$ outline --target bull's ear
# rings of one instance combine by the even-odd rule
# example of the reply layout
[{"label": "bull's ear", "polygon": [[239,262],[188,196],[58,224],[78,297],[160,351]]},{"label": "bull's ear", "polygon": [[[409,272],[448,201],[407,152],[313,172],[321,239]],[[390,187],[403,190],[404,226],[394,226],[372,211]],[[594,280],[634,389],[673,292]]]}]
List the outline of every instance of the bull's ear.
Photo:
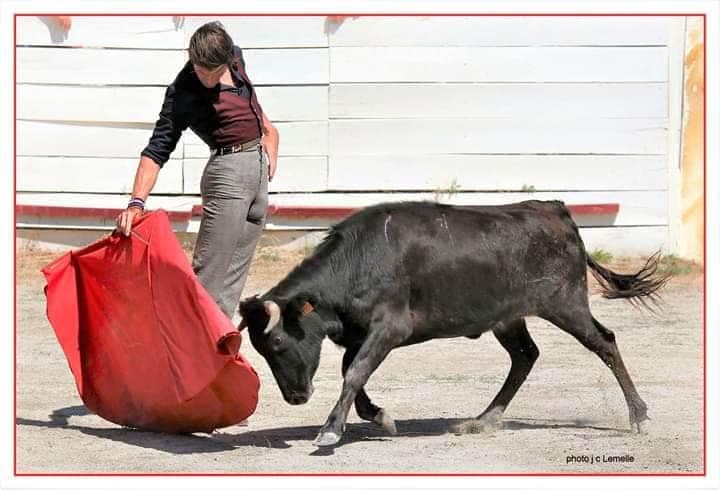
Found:
[{"label": "bull's ear", "polygon": [[298,316],[304,316],[314,311],[316,303],[316,299],[311,295],[303,293],[296,295],[293,299],[288,302],[288,308],[291,311],[297,312]]},{"label": "bull's ear", "polygon": [[309,302],[308,301],[304,302],[301,308],[301,312],[303,316],[308,314],[312,312],[314,309],[313,305]]}]

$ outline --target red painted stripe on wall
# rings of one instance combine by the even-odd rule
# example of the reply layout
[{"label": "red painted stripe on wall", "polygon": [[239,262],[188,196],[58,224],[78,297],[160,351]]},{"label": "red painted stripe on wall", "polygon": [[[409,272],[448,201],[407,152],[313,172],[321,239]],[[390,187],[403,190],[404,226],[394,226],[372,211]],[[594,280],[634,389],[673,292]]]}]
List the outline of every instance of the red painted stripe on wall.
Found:
[{"label": "red painted stripe on wall", "polygon": [[[16,213],[18,217],[27,216],[57,218],[104,219],[114,219],[123,209],[30,205],[16,205]],[[270,204],[268,211],[268,216],[282,218],[309,219],[342,219],[361,209],[360,207],[331,207],[309,206],[283,206]],[[617,214],[619,210],[619,203],[605,203],[603,204],[584,204],[566,205],[574,216],[594,215],[610,215]],[[202,217],[202,205],[194,205],[190,211],[168,211],[170,220],[176,222],[187,221],[194,217]]]}]

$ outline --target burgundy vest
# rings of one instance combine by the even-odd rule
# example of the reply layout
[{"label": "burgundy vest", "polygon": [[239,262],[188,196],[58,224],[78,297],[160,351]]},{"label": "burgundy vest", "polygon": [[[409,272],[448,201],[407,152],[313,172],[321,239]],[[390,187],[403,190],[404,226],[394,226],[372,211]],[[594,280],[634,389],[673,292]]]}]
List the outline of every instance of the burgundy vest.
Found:
[{"label": "burgundy vest", "polygon": [[220,90],[218,96],[213,102],[218,124],[212,135],[217,147],[229,146],[249,141],[258,138],[262,135],[262,110],[257,100],[255,90],[246,73],[243,61],[237,51],[235,60],[231,68],[233,78],[241,80],[246,86],[250,96],[249,98],[230,90]]}]

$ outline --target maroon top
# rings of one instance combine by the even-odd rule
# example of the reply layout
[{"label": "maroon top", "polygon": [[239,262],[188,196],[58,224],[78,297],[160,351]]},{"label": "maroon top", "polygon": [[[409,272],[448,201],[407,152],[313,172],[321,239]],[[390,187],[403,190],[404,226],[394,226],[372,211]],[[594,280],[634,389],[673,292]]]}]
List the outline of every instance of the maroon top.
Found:
[{"label": "maroon top", "polygon": [[215,147],[225,147],[259,138],[261,134],[257,118],[251,106],[245,85],[240,81],[241,87],[221,86],[217,98],[213,100],[213,106],[217,115],[218,124],[211,134],[215,142]]}]

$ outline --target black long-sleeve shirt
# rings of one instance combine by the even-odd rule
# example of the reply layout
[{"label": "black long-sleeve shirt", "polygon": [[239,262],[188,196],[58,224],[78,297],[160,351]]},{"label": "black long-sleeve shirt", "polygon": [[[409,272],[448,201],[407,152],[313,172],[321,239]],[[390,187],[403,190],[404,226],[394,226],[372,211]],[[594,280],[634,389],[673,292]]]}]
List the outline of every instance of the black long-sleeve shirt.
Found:
[{"label": "black long-sleeve shirt", "polygon": [[174,150],[183,131],[188,127],[200,137],[211,148],[234,145],[258,138],[262,133],[262,108],[258,102],[254,88],[247,75],[241,49],[235,45],[234,50],[234,60],[230,67],[235,87],[217,86],[208,90],[195,75],[191,62],[187,62],[175,79],[167,88],[161,110],[148,144],[140,154],[150,158],[162,167],[167,161]]}]

